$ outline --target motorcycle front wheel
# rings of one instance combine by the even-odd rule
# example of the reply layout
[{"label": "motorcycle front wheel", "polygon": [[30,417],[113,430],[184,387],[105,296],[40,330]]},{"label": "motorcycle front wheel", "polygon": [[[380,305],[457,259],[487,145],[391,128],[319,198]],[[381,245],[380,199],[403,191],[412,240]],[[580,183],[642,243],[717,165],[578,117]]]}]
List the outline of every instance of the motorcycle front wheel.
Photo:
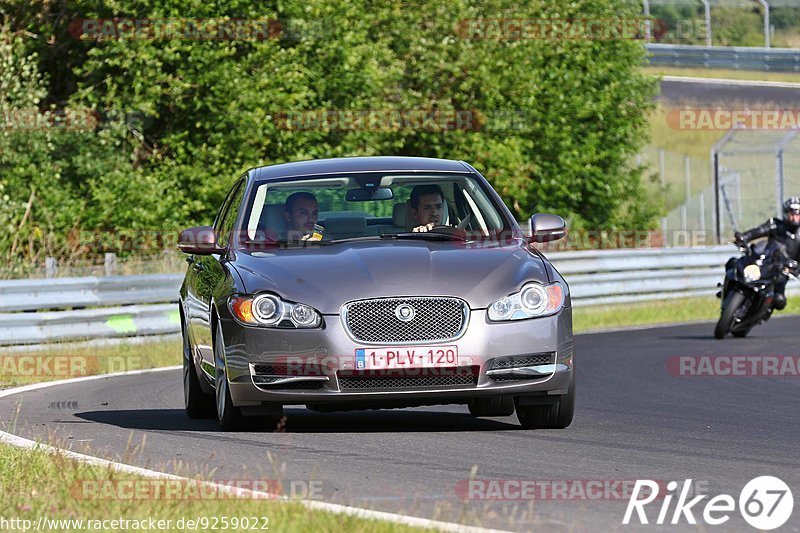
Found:
[{"label": "motorcycle front wheel", "polygon": [[722,339],[729,333],[735,319],[736,312],[745,300],[745,296],[741,293],[737,291],[732,291],[727,298],[727,302],[724,306],[719,320],[716,325],[714,332],[715,338]]}]

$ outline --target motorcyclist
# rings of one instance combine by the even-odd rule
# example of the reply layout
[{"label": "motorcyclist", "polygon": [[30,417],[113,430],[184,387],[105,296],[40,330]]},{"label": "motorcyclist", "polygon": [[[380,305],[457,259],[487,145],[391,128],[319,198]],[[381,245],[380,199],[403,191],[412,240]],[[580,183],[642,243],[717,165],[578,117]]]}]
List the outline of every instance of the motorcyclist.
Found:
[{"label": "motorcyclist", "polygon": [[[800,197],[787,198],[783,205],[784,218],[771,218],[763,224],[742,233],[735,232],[735,243],[744,247],[749,241],[763,237],[769,237],[769,244],[777,244],[787,258],[794,261],[800,260]],[[773,307],[778,310],[784,309],[786,305],[785,287],[788,280],[787,275],[779,274],[776,280]]]}]

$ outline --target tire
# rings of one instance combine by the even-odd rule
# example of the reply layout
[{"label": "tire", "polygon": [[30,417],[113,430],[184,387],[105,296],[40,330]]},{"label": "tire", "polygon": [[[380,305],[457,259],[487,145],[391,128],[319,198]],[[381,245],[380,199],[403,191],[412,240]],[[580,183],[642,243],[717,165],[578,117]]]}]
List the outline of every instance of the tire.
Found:
[{"label": "tire", "polygon": [[215,393],[217,418],[222,429],[226,431],[238,431],[244,429],[245,425],[245,418],[240,408],[234,406],[231,398],[225,360],[223,334],[220,326],[218,323],[214,343],[215,377]]},{"label": "tire", "polygon": [[747,327],[747,328],[739,330],[734,330],[731,332],[733,336],[738,338],[742,338],[746,337],[751,330],[752,329],[751,327]]},{"label": "tire", "polygon": [[182,330],[183,357],[183,378],[184,400],[185,411],[188,417],[193,419],[212,418],[215,413],[214,399],[212,395],[206,393],[202,390],[193,360],[187,333]]},{"label": "tire", "polygon": [[510,396],[495,396],[491,397],[472,398],[468,404],[470,413],[475,417],[494,417],[509,416],[513,415],[515,409],[514,398]]},{"label": "tire", "polygon": [[575,406],[575,379],[573,373],[573,377],[566,394],[559,396],[555,403],[546,405],[519,405],[519,398],[515,398],[516,410],[517,416],[523,429],[562,429],[568,427],[571,423],[573,419]]},{"label": "tire", "polygon": [[730,331],[734,321],[736,312],[745,300],[745,296],[741,293],[737,291],[730,294],[724,307],[714,330],[714,336],[718,339],[723,339]]}]

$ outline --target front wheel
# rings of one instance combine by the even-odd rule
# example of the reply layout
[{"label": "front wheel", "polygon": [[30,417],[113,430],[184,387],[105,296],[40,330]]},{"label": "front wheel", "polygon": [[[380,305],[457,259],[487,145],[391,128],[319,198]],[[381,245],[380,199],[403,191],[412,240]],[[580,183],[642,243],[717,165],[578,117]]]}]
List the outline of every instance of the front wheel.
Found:
[{"label": "front wheel", "polygon": [[214,343],[215,377],[215,391],[218,422],[224,431],[234,431],[243,429],[244,425],[244,417],[240,408],[234,406],[231,398],[225,360],[224,343],[221,326],[218,323]]},{"label": "front wheel", "polygon": [[485,397],[473,398],[467,405],[472,416],[477,417],[492,417],[511,416],[514,412],[515,408],[513,396],[497,396],[495,397]]},{"label": "front wheel", "polygon": [[740,329],[735,329],[731,332],[733,336],[739,338],[743,338],[747,336],[751,329],[751,327],[746,327],[748,328]]},{"label": "front wheel", "polygon": [[722,339],[729,333],[734,322],[737,311],[745,301],[745,297],[742,293],[735,291],[728,296],[727,301],[722,311],[720,318],[717,323],[714,332],[715,338]]},{"label": "front wheel", "polygon": [[540,405],[520,405],[519,399],[515,397],[516,410],[517,416],[521,425],[524,429],[562,429],[568,427],[571,423],[574,415],[575,405],[575,378],[573,374],[567,393],[559,396],[556,402],[552,404]]},{"label": "front wheel", "polygon": [[214,416],[214,406],[213,397],[202,390],[195,367],[189,342],[186,331],[182,331],[183,349],[183,378],[184,400],[185,409],[187,416],[194,419],[199,418],[210,418]]}]

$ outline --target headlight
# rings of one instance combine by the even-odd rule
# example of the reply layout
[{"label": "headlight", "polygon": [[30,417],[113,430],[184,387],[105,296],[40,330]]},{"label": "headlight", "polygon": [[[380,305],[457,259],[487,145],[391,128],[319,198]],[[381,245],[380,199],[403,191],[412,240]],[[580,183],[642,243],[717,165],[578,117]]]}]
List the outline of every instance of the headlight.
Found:
[{"label": "headlight", "polygon": [[761,277],[761,269],[758,265],[754,264],[750,264],[745,267],[743,273],[744,273],[745,281],[750,282],[758,281]]},{"label": "headlight", "polygon": [[564,302],[564,287],[559,283],[544,285],[537,283],[531,283],[526,285],[518,292],[499,299],[492,303],[488,310],[488,316],[490,321],[502,321],[526,319],[550,315],[560,311]]},{"label": "headlight", "polygon": [[229,308],[237,320],[245,325],[275,327],[316,328],[322,323],[321,314],[308,305],[283,301],[278,296],[271,294],[262,294],[257,296],[241,295],[232,296],[229,300]]}]

